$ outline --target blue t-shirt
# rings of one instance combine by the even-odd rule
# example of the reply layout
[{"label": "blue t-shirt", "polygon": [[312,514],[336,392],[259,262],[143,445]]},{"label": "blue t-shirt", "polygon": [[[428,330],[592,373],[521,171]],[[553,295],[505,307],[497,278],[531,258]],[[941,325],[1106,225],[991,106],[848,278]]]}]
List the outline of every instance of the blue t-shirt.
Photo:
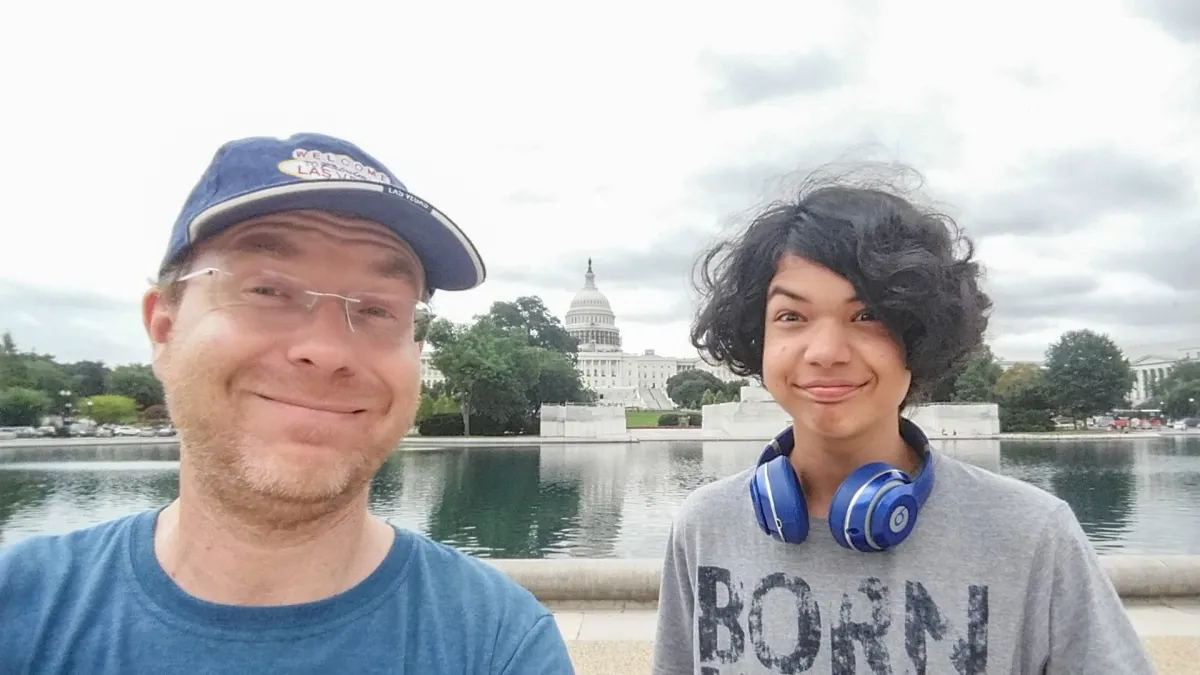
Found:
[{"label": "blue t-shirt", "polygon": [[154,553],[155,509],[63,535],[33,537],[0,551],[0,672],[5,675],[246,674],[469,674],[556,675],[575,672],[553,617],[527,590],[490,565],[416,533],[398,528],[394,545],[382,564],[360,584],[332,598],[300,605],[265,607],[218,605],[187,594],[163,571]]}]

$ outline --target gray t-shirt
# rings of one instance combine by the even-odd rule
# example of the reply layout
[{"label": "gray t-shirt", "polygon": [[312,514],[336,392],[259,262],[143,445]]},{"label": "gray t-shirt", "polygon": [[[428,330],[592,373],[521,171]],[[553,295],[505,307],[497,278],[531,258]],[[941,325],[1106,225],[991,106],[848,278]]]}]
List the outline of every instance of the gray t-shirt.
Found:
[{"label": "gray t-shirt", "polygon": [[1039,674],[1136,675],[1155,672],[1121,602],[1067,503],[1031,485],[969,465],[935,451],[936,485],[908,539],[886,553],[861,553],[842,548],[831,537],[827,519],[811,519],[807,540],[799,545],[779,542],[758,529],[749,492],[752,468],[699,488],[686,499],[673,521],[663,569],[654,660],[654,675],[718,675],[771,673],[894,674]]}]

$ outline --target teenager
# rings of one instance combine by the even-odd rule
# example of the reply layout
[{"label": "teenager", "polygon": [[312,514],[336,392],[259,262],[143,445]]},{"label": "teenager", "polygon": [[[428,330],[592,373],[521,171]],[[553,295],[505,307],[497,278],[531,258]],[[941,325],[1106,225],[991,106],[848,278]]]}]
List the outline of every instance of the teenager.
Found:
[{"label": "teenager", "polygon": [[672,524],[663,567],[654,663],[655,675],[739,673],[1029,673],[1153,673],[1153,669],[1114,589],[1067,503],[1033,486],[968,465],[938,452],[904,414],[983,342],[991,301],[980,288],[981,271],[970,242],[948,217],[919,206],[901,193],[836,177],[811,181],[790,200],[767,207],[745,230],[713,247],[702,259],[702,304],[690,335],[695,346],[739,375],[758,378],[793,421],[767,444],[756,466],[698,489],[685,500]]}]

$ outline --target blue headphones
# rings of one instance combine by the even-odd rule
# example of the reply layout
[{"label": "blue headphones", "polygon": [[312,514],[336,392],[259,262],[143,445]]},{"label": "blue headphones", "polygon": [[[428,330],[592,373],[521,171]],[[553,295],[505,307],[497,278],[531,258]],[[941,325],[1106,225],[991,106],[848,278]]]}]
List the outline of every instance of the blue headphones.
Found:
[{"label": "blue headphones", "polygon": [[[917,425],[902,417],[900,421],[900,434],[907,444],[923,455],[923,466],[914,479],[896,467],[884,462],[869,463],[853,471],[838,488],[831,502],[828,521],[833,538],[843,547],[862,552],[877,552],[891,549],[903,541],[915,526],[919,510],[926,502],[934,486],[934,464],[927,437]],[[784,542],[799,544],[807,538],[809,527],[808,511],[801,485],[788,458],[794,447],[794,430],[790,425],[768,445],[761,455],[750,483],[750,493],[759,526],[767,534]]]}]

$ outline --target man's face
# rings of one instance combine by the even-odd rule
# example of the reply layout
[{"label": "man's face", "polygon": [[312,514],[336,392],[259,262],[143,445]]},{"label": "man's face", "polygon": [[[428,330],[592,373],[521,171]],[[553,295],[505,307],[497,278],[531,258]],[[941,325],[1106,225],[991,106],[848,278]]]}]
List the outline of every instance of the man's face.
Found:
[{"label": "man's face", "polygon": [[768,290],[763,348],[763,384],[793,419],[797,429],[830,439],[851,438],[884,423],[893,424],[911,381],[900,345],[857,297],[851,282],[828,269],[795,255],[783,256]]},{"label": "man's face", "polygon": [[[309,210],[271,215],[245,222],[199,245],[190,271],[213,267],[230,273],[205,274],[187,281],[175,306],[153,290],[145,300],[145,320],[155,348],[154,369],[164,385],[168,406],[179,430],[186,467],[223,499],[298,505],[337,502],[360,492],[412,425],[418,402],[421,343],[413,340],[411,309],[422,294],[424,273],[413,252],[380,224]],[[348,295],[367,292],[408,310],[393,320],[362,302],[348,306],[338,297],[308,295],[296,289]],[[408,328],[401,339],[389,342],[367,326]]]}]

